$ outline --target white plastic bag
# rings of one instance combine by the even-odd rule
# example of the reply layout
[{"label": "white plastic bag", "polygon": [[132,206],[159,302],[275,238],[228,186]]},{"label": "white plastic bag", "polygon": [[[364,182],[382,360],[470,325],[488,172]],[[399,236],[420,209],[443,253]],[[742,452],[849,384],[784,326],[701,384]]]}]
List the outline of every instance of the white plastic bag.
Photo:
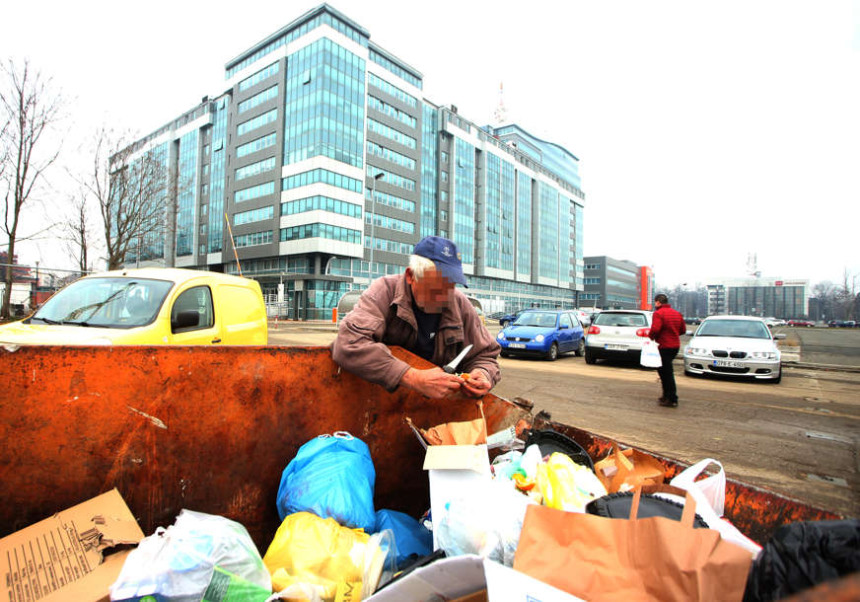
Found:
[{"label": "white plastic bag", "polygon": [[[723,516],[724,510],[726,479],[722,464],[715,459],[707,458],[689,467],[672,479],[671,485],[688,490],[693,486],[700,490],[718,516]],[[718,473],[697,481],[698,476],[711,464],[717,465],[719,469]]]},{"label": "white plastic bag", "polygon": [[[741,533],[733,524],[721,518],[724,509],[725,489],[725,474],[721,464],[713,459],[705,459],[682,472],[673,479],[670,484],[685,490],[692,496],[696,503],[696,511],[710,528],[718,531],[723,539],[741,547],[750,552],[755,559],[761,551],[761,546]],[[714,463],[721,467],[718,474],[699,481],[694,480],[710,463]],[[719,503],[719,510],[715,510],[711,497]],[[673,501],[684,502],[678,498]]]},{"label": "white plastic bag", "polygon": [[640,355],[640,363],[643,367],[652,368],[659,368],[662,366],[662,362],[657,342],[647,338],[643,343]]},{"label": "white plastic bag", "polygon": [[447,504],[443,515],[435,527],[438,531],[438,545],[449,556],[468,554],[476,554],[512,568],[527,506],[534,502],[514,489],[508,480],[490,480],[480,493],[454,499]]}]

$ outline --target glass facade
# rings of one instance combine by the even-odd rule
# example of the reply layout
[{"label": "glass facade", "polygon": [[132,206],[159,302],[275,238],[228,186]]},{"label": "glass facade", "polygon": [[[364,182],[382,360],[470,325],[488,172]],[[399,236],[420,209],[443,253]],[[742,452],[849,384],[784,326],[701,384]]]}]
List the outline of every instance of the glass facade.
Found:
[{"label": "glass facade", "polygon": [[211,138],[212,142],[210,177],[210,187],[208,209],[208,253],[214,253],[222,251],[223,241],[225,182],[226,133],[230,100],[230,96],[225,96],[215,101],[215,111]]},{"label": "glass facade", "polygon": [[558,193],[554,188],[543,182],[538,182],[538,230],[537,234],[538,254],[538,276],[555,280],[558,276],[559,264],[559,244],[558,221],[559,217],[558,202]]},{"label": "glass facade", "polygon": [[362,167],[364,144],[365,61],[328,38],[323,38],[289,56],[286,81],[284,164],[292,164],[317,156],[324,156],[357,167]]},{"label": "glass facade", "polygon": [[473,146],[460,138],[456,138],[454,160],[456,164],[453,200],[453,231],[452,239],[460,250],[462,263],[474,264],[475,240],[475,192],[476,188],[475,167],[475,150]]},{"label": "glass facade", "polygon": [[516,247],[517,251],[516,274],[520,276],[529,276],[531,272],[532,242],[532,178],[520,171],[517,175],[517,207],[516,216],[517,226]]},{"label": "glass facade", "polygon": [[438,122],[436,109],[427,104],[423,104],[422,135],[421,194],[421,207],[420,232],[422,237],[436,234],[437,185],[436,181],[438,140]]},{"label": "glass facade", "polygon": [[179,257],[193,254],[195,246],[194,240],[197,203],[197,187],[199,136],[199,129],[194,129],[181,137],[179,141],[176,217],[176,256]]}]

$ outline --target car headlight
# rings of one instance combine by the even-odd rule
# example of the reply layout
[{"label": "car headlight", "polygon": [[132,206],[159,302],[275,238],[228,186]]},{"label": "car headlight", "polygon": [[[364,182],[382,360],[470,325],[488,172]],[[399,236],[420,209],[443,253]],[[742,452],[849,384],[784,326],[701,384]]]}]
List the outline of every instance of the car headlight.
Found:
[{"label": "car headlight", "polygon": [[698,356],[705,356],[709,355],[709,351],[705,348],[701,348],[689,346],[685,350],[685,355]]},{"label": "car headlight", "polygon": [[501,340],[505,340],[505,335],[503,331],[500,331],[497,336],[497,339]]},{"label": "car headlight", "polygon": [[751,357],[754,359],[777,360],[777,353],[770,351],[758,351],[751,353]]},{"label": "car headlight", "polygon": [[539,343],[543,342],[545,338],[544,335],[540,334],[539,334],[535,337],[535,341]]}]

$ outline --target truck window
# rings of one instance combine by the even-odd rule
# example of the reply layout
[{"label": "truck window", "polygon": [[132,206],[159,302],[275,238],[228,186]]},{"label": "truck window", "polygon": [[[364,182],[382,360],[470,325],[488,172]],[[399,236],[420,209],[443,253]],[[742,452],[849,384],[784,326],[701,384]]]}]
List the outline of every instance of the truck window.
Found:
[{"label": "truck window", "polygon": [[[181,293],[177,299],[171,311],[171,329],[174,334],[182,332],[186,332],[211,328],[214,324],[214,315],[211,291],[208,286],[199,286],[187,290]],[[188,310],[196,310],[200,315],[198,325],[182,328],[176,328],[173,326],[179,313]]]}]

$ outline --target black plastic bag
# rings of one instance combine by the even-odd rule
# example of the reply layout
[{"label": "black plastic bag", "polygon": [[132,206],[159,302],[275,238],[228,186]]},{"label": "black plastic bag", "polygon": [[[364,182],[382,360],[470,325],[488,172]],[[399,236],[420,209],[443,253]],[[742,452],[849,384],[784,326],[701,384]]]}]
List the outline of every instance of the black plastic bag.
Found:
[{"label": "black plastic bag", "polygon": [[860,569],[860,519],[796,522],[780,527],[765,545],[761,553],[752,565],[744,596],[744,602],[761,602],[781,599],[827,581],[838,579]]}]

